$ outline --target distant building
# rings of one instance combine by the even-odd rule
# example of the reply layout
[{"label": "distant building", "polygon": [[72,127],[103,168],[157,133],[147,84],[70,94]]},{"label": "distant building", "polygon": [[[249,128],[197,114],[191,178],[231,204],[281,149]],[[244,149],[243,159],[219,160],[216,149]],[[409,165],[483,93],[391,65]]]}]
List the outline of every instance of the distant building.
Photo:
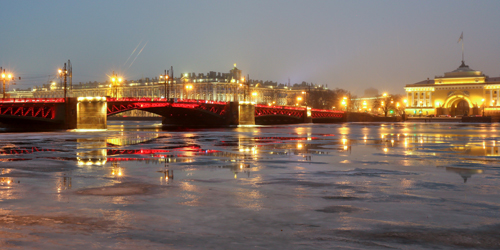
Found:
[{"label": "distant building", "polygon": [[[273,105],[297,105],[296,96],[302,96],[306,97],[306,90],[297,86],[291,87],[282,84],[246,79],[242,74],[241,70],[235,66],[227,73],[223,73],[211,71],[206,74],[200,73],[182,73],[179,77],[175,77],[167,82],[169,91],[169,98],[218,101],[226,102],[245,101],[254,102],[258,104]],[[93,96],[126,97],[134,97],[165,98],[165,80],[156,78],[146,78],[136,81],[125,81],[115,88],[109,82],[101,83],[78,84],[74,85],[72,89],[68,91],[68,96],[75,97]],[[60,84],[57,86],[53,84],[44,84],[46,85],[34,87],[32,94],[34,98],[52,98],[64,96],[64,91]],[[140,111],[135,110],[120,114],[126,116],[153,116]],[[312,85],[309,88],[320,88],[320,86]]]},{"label": "distant building", "polygon": [[500,77],[495,78],[491,78],[478,71],[472,69],[462,61],[462,63],[455,71],[447,72],[442,76],[437,76],[432,80],[428,79],[417,83],[406,85],[405,90],[407,95],[405,112],[410,115],[448,115],[452,116],[471,115],[479,115],[483,113],[486,115],[500,115]]},{"label": "distant building", "polygon": [[34,96],[32,91],[30,90],[21,90],[17,89],[19,90],[8,91],[8,93],[6,90],[6,97],[9,98],[33,98]]}]

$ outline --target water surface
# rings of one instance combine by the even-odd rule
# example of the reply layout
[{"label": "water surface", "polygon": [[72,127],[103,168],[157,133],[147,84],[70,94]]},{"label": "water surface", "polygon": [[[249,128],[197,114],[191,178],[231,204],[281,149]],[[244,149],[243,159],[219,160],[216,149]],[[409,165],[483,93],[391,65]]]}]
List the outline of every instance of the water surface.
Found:
[{"label": "water surface", "polygon": [[88,249],[112,248],[121,249],[147,248],[158,249],[301,249],[333,248],[338,249],[415,249],[500,248],[500,240],[498,236],[500,199],[499,192],[500,143],[497,124],[465,124],[359,123],[254,127],[195,130],[161,130],[161,124],[153,122],[112,121],[107,131],[92,132],[0,133],[0,248],[61,249],[65,248]]}]

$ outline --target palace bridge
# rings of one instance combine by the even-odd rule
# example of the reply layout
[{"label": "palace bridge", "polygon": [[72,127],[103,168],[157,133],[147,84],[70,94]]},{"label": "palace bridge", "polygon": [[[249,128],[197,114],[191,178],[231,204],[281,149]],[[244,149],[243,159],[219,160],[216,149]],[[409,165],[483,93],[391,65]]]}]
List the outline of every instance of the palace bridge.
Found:
[{"label": "palace bridge", "polygon": [[8,127],[24,128],[65,129],[106,129],[108,116],[132,110],[141,110],[161,115],[163,126],[201,127],[224,127],[242,125],[264,125],[310,123],[326,123],[341,122],[345,120],[345,113],[341,111],[314,109],[298,106],[278,106],[258,104],[251,102],[230,102],[199,100],[156,98],[120,98],[98,97],[70,97],[68,98],[16,98],[0,100],[0,122]]}]

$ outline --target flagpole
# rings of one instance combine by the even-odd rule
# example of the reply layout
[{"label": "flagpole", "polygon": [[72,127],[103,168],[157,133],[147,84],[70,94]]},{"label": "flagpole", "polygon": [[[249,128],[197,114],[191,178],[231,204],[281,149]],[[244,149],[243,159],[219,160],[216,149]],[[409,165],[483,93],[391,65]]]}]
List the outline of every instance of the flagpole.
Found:
[{"label": "flagpole", "polygon": [[464,63],[464,46],[463,35],[463,31],[458,41],[459,43],[461,40],[462,44],[462,63]]}]

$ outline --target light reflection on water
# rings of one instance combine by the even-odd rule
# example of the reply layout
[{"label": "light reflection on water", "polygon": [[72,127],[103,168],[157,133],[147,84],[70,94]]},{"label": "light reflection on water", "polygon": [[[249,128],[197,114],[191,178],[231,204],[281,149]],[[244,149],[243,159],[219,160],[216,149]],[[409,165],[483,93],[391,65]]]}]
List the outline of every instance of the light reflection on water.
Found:
[{"label": "light reflection on water", "polygon": [[[477,227],[499,223],[496,212],[500,206],[498,192],[499,142],[496,125],[430,124],[342,124],[248,127],[223,129],[177,130],[162,130],[159,123],[115,122],[109,125],[108,131],[81,133],[63,132],[34,134],[1,134],[0,146],[1,175],[0,180],[0,202],[11,201],[10,212],[50,217],[56,214],[94,216],[99,213],[109,214],[105,222],[123,226],[118,230],[139,238],[147,236],[127,227],[139,228],[145,234],[159,229],[173,232],[180,228],[185,232],[190,232],[193,241],[208,228],[219,234],[229,234],[234,237],[253,235],[264,238],[273,236],[263,232],[270,229],[281,231],[285,224],[287,242],[295,242],[297,234],[311,245],[316,241],[305,232],[315,232],[324,239],[329,232],[360,230],[366,233],[384,231],[384,225],[403,227],[416,224],[427,229]],[[229,231],[240,220],[245,221],[247,227]],[[369,239],[370,243],[382,241],[389,246],[399,247],[398,243],[389,243],[381,239]],[[95,226],[96,236],[106,231],[106,225]],[[330,237],[326,244],[347,244]],[[111,237],[102,246],[112,245],[118,239]],[[75,233],[79,230],[76,224],[70,226]],[[175,225],[161,223],[176,221]],[[155,220],[147,220],[153,213]],[[135,218],[146,218],[145,223]],[[307,230],[303,231],[303,225],[309,225]],[[177,246],[187,247],[180,241]],[[229,243],[220,239],[221,244]]]}]

